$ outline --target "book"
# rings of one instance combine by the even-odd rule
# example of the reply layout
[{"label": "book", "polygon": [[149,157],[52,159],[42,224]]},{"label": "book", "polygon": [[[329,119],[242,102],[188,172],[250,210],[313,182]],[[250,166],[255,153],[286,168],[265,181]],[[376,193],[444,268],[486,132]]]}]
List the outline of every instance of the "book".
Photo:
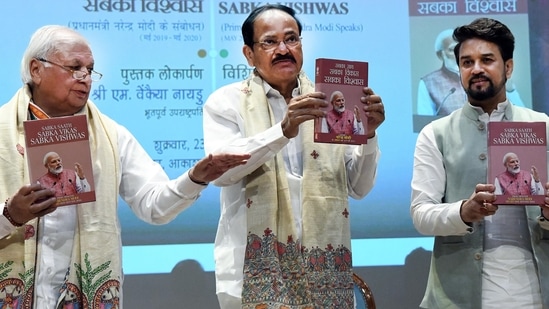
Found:
[{"label": "book", "polygon": [[87,120],[86,115],[78,115],[74,116],[60,117],[38,120],[28,120],[23,123],[26,147],[26,155],[30,181],[40,183],[44,186],[55,190],[57,199],[56,206],[72,205],[95,201],[95,192]]},{"label": "book", "polygon": [[324,109],[326,113],[325,117],[315,119],[314,142],[345,144],[367,144],[366,130],[367,126],[367,119],[363,109],[364,105],[360,100],[363,95],[363,88],[367,86],[368,76],[368,62],[323,58],[318,58],[315,62],[315,90],[320,91],[325,93],[330,105]]},{"label": "book", "polygon": [[496,205],[535,205],[544,204],[545,192],[545,184],[547,180],[547,155],[546,122],[488,122],[488,183],[493,183],[496,187]]}]

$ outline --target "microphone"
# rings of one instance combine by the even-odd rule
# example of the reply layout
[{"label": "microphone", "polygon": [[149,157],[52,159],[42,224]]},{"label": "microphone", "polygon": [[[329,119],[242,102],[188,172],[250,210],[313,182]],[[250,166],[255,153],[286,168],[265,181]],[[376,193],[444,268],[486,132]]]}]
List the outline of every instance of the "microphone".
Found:
[{"label": "microphone", "polygon": [[440,110],[443,106],[445,102],[451,94],[452,95],[457,89],[454,87],[453,86],[443,99],[440,104],[435,113],[435,115],[439,115],[438,114]]}]

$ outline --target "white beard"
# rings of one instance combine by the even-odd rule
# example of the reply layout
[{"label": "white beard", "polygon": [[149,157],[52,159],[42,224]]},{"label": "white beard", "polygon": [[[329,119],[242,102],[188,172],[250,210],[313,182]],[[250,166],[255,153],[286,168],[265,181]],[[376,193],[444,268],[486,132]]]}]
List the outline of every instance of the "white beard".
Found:
[{"label": "white beard", "polygon": [[63,167],[61,166],[57,168],[51,168],[50,167],[49,172],[53,174],[58,175],[63,172]]},{"label": "white beard", "polygon": [[516,175],[517,174],[520,172],[520,167],[515,167],[517,168],[508,168],[507,170],[511,173]]}]

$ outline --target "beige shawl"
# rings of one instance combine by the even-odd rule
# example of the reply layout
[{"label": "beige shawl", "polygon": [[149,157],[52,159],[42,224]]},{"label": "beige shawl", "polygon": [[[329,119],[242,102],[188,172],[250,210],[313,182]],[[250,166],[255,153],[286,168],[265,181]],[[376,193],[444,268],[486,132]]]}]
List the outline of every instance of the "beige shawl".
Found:
[{"label": "beige shawl", "polygon": [[[309,121],[299,126],[303,136],[303,158],[302,210],[303,234],[302,239],[297,239],[294,224],[284,163],[280,153],[272,160],[267,162],[246,178],[246,192],[248,233],[244,269],[244,280],[242,296],[243,308],[353,308],[352,268],[350,244],[350,223],[348,203],[347,181],[343,145],[313,143],[313,121]],[[246,122],[246,136],[251,136],[267,129],[275,124],[270,106],[266,98],[261,78],[255,74],[242,83],[241,112]],[[302,94],[314,91],[314,86],[302,72],[299,77]]]},{"label": "beige shawl", "polygon": [[[118,303],[121,292],[121,242],[117,211],[119,160],[116,129],[114,122],[100,113],[93,103],[88,101],[84,112],[87,116],[96,193],[96,202],[64,207],[77,207],[77,218],[78,222],[75,234],[71,261],[58,303],[57,308],[70,308],[77,303],[80,308],[98,308],[107,302]],[[0,240],[0,285],[20,292],[15,296],[23,308],[33,308],[33,295],[37,265],[36,261],[40,247],[37,243],[37,235],[41,233],[39,219],[34,219],[17,229],[10,235]],[[0,197],[5,199],[12,196],[23,185],[29,183],[28,170],[24,155],[24,143],[23,121],[28,119],[28,105],[31,99],[29,90],[26,85],[6,104],[0,108],[0,133],[2,137],[0,144],[0,161],[2,172],[0,179]]]}]

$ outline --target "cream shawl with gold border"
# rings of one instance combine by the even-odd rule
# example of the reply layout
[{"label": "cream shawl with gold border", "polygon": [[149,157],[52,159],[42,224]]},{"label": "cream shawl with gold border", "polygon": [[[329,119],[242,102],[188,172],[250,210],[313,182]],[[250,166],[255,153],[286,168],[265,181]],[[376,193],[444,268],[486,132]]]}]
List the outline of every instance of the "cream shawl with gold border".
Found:
[{"label": "cream shawl with gold border", "polygon": [[[73,245],[71,264],[67,272],[66,280],[63,286],[57,308],[63,308],[79,303],[79,308],[99,308],[101,302],[118,303],[121,290],[122,273],[121,266],[121,247],[120,228],[117,216],[119,161],[116,124],[100,112],[89,100],[83,111],[87,116],[96,194],[96,202],[64,207],[76,207],[78,220]],[[24,155],[24,142],[23,122],[28,119],[28,105],[31,99],[28,86],[23,86],[9,102],[0,108],[0,133],[2,137],[0,144],[0,161],[2,172],[0,179],[0,197],[4,199],[10,197],[23,185],[29,183],[27,166]],[[21,308],[32,308],[37,252],[41,248],[36,239],[40,232],[38,219],[34,219],[17,229],[10,235],[0,240],[0,286],[8,286],[19,292],[18,301],[22,304]]]}]

